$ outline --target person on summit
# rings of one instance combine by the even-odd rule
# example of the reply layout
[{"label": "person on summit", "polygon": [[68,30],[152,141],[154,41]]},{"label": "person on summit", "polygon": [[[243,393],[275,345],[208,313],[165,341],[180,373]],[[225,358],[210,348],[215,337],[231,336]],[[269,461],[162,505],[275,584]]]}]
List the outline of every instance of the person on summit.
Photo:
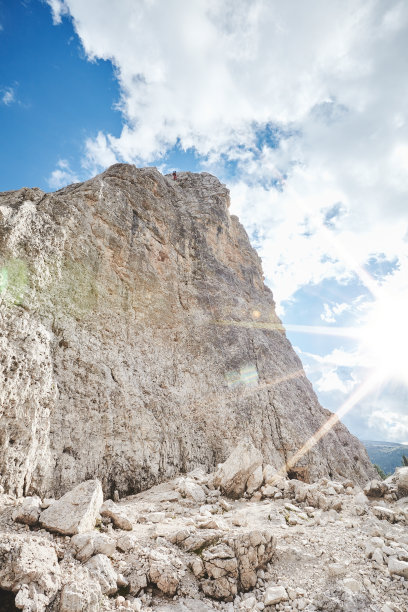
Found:
[{"label": "person on summit", "polygon": [[173,171],[173,180],[177,180],[177,175],[176,171]]}]

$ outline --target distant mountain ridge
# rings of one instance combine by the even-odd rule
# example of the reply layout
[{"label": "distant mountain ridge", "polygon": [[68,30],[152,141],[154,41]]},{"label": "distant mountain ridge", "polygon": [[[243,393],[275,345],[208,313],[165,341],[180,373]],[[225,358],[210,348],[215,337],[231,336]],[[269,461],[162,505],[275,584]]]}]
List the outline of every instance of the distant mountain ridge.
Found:
[{"label": "distant mountain ridge", "polygon": [[402,456],[404,455],[408,457],[408,444],[380,441],[373,441],[361,440],[366,448],[369,457],[373,464],[376,464],[383,469],[385,473],[389,474],[394,472],[396,468],[402,466]]}]

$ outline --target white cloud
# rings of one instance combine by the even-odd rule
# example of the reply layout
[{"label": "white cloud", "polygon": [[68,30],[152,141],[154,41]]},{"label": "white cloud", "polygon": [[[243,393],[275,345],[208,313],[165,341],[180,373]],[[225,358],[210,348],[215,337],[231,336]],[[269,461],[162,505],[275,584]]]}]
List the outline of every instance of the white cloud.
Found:
[{"label": "white cloud", "polygon": [[12,87],[7,87],[2,90],[0,94],[2,103],[8,106],[12,104],[17,101],[16,100],[15,89]]},{"label": "white cloud", "polygon": [[350,380],[346,381],[339,376],[335,369],[331,369],[324,373],[316,383],[317,390],[320,392],[326,392],[339,391],[345,394],[349,393],[355,386],[355,380]]},{"label": "white cloud", "polygon": [[60,24],[63,16],[68,14],[69,10],[64,0],[46,0],[50,7],[52,12],[53,21],[54,25]]},{"label": "white cloud", "polygon": [[302,121],[316,105],[330,98],[337,80],[358,79],[371,71],[370,57],[357,53],[361,38],[367,43],[376,19],[383,15],[373,2],[335,2],[329,3],[319,0],[306,4],[300,1],[289,4],[256,0],[250,4],[244,0],[198,0],[194,3],[184,0],[163,3],[145,0],[124,0],[119,4],[103,0],[64,0],[48,0],[55,20],[59,21],[63,13],[69,10],[88,57],[111,59],[116,66],[123,94],[121,106],[128,122],[120,139],[111,139],[111,146],[125,158],[152,156],[179,138],[183,146],[194,146],[202,153],[230,149],[235,145],[249,142],[253,138],[252,129],[253,122],[289,124]]},{"label": "white cloud", "polygon": [[51,189],[58,189],[70,184],[77,182],[79,180],[75,173],[71,169],[69,163],[67,160],[60,159],[57,163],[56,169],[52,172],[50,176],[47,180],[48,184]]},{"label": "white cloud", "polygon": [[322,320],[326,322],[331,323],[336,321],[336,319],[332,310],[329,305],[326,302],[324,305],[324,311],[320,316]]},{"label": "white cloud", "polygon": [[386,406],[381,406],[381,409],[377,409],[371,412],[368,417],[368,428],[376,432],[381,432],[381,440],[392,441],[398,441],[402,442],[408,439],[408,415],[397,411],[390,410],[389,404]]},{"label": "white cloud", "polygon": [[[120,159],[141,165],[156,161],[176,144],[182,149],[194,148],[205,169],[223,176],[226,162],[235,164],[236,172],[230,177],[232,212],[236,213],[256,242],[269,286],[273,289],[280,313],[301,287],[320,284],[330,279],[339,285],[338,301],[324,298],[322,321],[333,323],[345,313],[363,326],[371,307],[369,292],[377,299],[388,292],[398,300],[408,289],[408,222],[406,214],[406,196],[408,185],[408,91],[407,87],[408,3],[396,0],[381,3],[374,0],[295,0],[286,3],[275,0],[174,0],[165,3],[154,0],[47,0],[56,24],[69,13],[89,60],[106,59],[112,61],[121,90],[119,107],[123,116],[123,129],[119,136],[101,132],[86,141],[84,166],[92,174]],[[356,351],[337,349],[326,355],[301,354],[318,391],[341,401],[362,379],[370,357],[361,350],[356,339]],[[358,421],[371,415],[382,435],[408,439],[405,416],[398,431],[381,413],[378,402],[352,411]],[[373,258],[398,262],[387,276],[376,280],[367,274],[367,263]],[[54,188],[76,179],[68,166],[61,160],[49,179]],[[341,296],[341,286],[354,283],[366,297],[352,303]],[[396,399],[392,413],[402,414]]]},{"label": "white cloud", "polygon": [[295,1],[290,3],[236,0],[176,0],[166,3],[149,0],[123,0],[118,4],[106,0],[48,0],[56,23],[69,11],[88,58],[112,60],[121,89],[120,105],[125,125],[119,136],[101,133],[86,141],[86,166],[92,173],[119,159],[142,165],[152,161],[178,143],[181,148],[194,147],[208,169],[223,173],[223,159],[237,164],[237,175],[232,182],[232,212],[236,212],[251,234],[256,232],[267,279],[280,306],[305,284],[318,284],[329,277],[345,284],[355,278],[367,282],[362,270],[369,257],[380,252],[388,259],[406,257],[406,203],[408,148],[406,68],[408,4],[395,0],[382,4],[373,0]]},{"label": "white cloud", "polygon": [[344,303],[335,303],[334,305],[330,305],[326,303],[322,304],[324,309],[320,316],[323,321],[330,323],[336,322],[338,316],[347,311],[351,309],[351,304],[343,302]]},{"label": "white cloud", "polygon": [[300,355],[304,364],[305,371],[319,393],[329,393],[338,392],[344,395],[350,393],[363,379],[365,375],[364,369],[365,365],[360,352],[356,347],[354,350],[346,350],[342,348],[337,348],[325,355],[314,354],[303,350]]},{"label": "white cloud", "polygon": [[88,169],[91,174],[96,174],[101,166],[105,168],[117,162],[118,160],[109,143],[110,142],[106,135],[101,132],[99,132],[96,138],[89,138],[85,144],[86,156],[83,163],[84,167]]}]

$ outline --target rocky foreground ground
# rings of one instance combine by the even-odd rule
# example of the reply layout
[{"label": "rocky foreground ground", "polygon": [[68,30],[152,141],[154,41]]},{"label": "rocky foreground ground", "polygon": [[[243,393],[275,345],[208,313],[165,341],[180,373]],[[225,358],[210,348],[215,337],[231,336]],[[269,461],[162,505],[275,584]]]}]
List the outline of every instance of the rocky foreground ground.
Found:
[{"label": "rocky foreground ground", "polygon": [[86,481],[56,501],[34,497],[18,498],[2,493],[0,499],[0,611],[19,609],[26,611],[93,612],[105,610],[175,612],[299,610],[405,612],[408,608],[408,468],[401,468],[386,482],[372,481],[363,490],[347,480],[340,482],[323,479],[311,484],[284,477],[262,462],[262,456],[249,442],[243,441],[224,464],[210,475],[199,469],[131,497],[104,501],[99,480]]}]

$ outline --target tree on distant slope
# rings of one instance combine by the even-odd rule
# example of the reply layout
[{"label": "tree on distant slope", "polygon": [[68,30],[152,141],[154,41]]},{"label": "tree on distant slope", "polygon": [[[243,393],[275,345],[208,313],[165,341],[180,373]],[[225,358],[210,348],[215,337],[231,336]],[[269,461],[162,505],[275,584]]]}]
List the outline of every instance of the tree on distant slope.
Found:
[{"label": "tree on distant slope", "polygon": [[403,453],[402,458],[402,464],[404,467],[408,467],[408,460],[407,455],[406,457]]},{"label": "tree on distant slope", "polygon": [[387,475],[384,471],[379,465],[375,464],[374,463],[374,467],[377,471],[380,477],[384,480],[386,477],[387,479]]}]

